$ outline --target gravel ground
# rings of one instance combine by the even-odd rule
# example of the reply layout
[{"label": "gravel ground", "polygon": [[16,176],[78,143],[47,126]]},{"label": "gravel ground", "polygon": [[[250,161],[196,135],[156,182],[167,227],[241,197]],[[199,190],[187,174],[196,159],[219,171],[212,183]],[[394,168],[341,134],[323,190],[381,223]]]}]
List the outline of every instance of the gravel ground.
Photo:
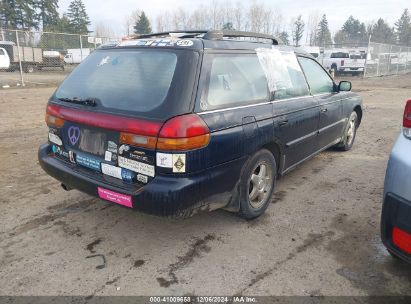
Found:
[{"label": "gravel ground", "polygon": [[[354,79],[353,88],[364,97],[365,114],[353,150],[346,152],[327,151],[300,166],[279,181],[272,202],[264,216],[252,221],[245,221],[226,211],[217,211],[178,221],[149,216],[110,204],[76,191],[65,192],[60,188],[59,183],[46,175],[37,164],[37,148],[47,137],[44,114],[46,102],[55,87],[37,87],[21,89],[0,89],[0,190],[0,295],[239,295],[411,295],[411,267],[390,257],[382,245],[379,236],[379,222],[385,169],[390,150],[401,129],[404,101],[411,96],[411,75],[373,79]],[[41,77],[57,77],[51,73]]]}]

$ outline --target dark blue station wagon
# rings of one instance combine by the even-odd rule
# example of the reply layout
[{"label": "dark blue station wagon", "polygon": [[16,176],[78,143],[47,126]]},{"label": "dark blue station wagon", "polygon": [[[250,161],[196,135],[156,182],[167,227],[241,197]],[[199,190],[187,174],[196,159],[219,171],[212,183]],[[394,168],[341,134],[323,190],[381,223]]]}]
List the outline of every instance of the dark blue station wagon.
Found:
[{"label": "dark blue station wagon", "polygon": [[146,35],[111,46],[101,47],[88,56],[64,81],[51,97],[47,105],[46,122],[49,128],[48,142],[39,148],[39,160],[42,167],[48,174],[60,181],[65,190],[76,189],[108,201],[152,214],[176,217],[193,215],[198,212],[223,208],[249,219],[260,216],[270,203],[277,178],[322,151],[333,146],[346,151],[352,147],[362,116],[362,103],[359,96],[351,92],[351,83],[344,81],[337,84],[312,56],[300,50],[281,45],[275,37],[261,34],[231,31],[189,31]]}]

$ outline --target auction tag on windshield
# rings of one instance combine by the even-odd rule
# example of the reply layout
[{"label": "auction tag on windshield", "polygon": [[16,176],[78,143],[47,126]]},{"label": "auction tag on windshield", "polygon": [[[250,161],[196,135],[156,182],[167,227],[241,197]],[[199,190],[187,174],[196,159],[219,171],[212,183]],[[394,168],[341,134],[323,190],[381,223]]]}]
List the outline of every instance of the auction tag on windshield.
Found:
[{"label": "auction tag on windshield", "polygon": [[121,171],[122,169],[118,167],[103,163],[101,165],[102,173],[119,179],[122,179]]},{"label": "auction tag on windshield", "polygon": [[150,165],[140,162],[136,161],[120,156],[118,158],[118,163],[120,167],[128,169],[135,172],[154,177],[155,173],[154,166]]}]

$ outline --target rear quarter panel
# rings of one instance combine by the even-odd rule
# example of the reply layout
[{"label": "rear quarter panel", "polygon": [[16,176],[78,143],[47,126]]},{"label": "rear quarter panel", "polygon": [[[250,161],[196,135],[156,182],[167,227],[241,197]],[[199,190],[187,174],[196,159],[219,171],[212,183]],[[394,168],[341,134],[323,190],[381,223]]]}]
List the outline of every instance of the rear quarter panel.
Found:
[{"label": "rear quarter panel", "polygon": [[411,202],[411,155],[409,151],[411,150],[411,140],[406,138],[402,133],[398,137],[390,155],[387,168],[385,180],[384,192],[384,196],[389,192],[393,193]]}]

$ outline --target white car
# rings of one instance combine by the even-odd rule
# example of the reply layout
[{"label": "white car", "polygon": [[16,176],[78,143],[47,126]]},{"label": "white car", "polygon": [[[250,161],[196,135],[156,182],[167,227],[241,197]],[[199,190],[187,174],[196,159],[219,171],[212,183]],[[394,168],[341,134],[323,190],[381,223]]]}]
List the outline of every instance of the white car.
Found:
[{"label": "white car", "polygon": [[10,60],[9,56],[7,52],[4,48],[0,48],[0,69],[9,69],[10,65]]}]

